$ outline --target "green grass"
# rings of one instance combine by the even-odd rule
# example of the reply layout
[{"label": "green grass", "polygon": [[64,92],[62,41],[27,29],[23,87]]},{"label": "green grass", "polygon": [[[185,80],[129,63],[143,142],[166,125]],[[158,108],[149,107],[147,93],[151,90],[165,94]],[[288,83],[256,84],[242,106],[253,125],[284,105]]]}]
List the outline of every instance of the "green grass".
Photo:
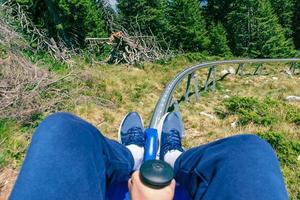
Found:
[{"label": "green grass", "polygon": [[281,167],[290,196],[291,199],[299,199],[300,195],[299,180],[300,182],[300,162],[297,157],[300,156],[300,140],[295,138],[287,132],[278,132],[278,126],[285,126],[293,129],[299,125],[299,119],[300,109],[283,101],[278,100],[271,98],[266,98],[260,99],[256,97],[246,97],[234,96],[221,102],[219,107],[215,108],[215,113],[223,120],[233,116],[237,117],[238,124],[241,128],[249,126],[260,126],[265,127],[266,131],[256,131],[256,133],[271,144],[275,151],[280,162]]},{"label": "green grass", "polygon": [[49,71],[54,72],[60,74],[65,74],[68,70],[69,72],[67,64],[60,62],[55,59],[50,55],[46,52],[42,51],[33,51],[25,49],[23,50],[22,51],[22,55],[29,60],[34,63],[36,63],[40,66],[42,66],[46,67]]},{"label": "green grass", "polygon": [[8,57],[8,52],[5,46],[3,46],[0,42],[0,59],[4,59]]},{"label": "green grass", "polygon": [[270,126],[280,121],[285,121],[299,125],[300,113],[300,109],[281,101],[276,100],[269,98],[262,100],[257,99],[259,98],[251,97],[244,97],[234,96],[224,101],[223,104],[226,110],[225,111],[221,109],[216,108],[217,113],[222,119],[229,115],[237,115],[239,124],[244,125],[251,123],[266,126]]},{"label": "green grass", "polygon": [[13,168],[18,168],[20,165],[22,161],[27,148],[30,137],[31,134],[33,129],[26,126],[22,127],[17,123],[15,121],[2,119],[1,121],[0,119],[0,169],[8,165],[9,165]]},{"label": "green grass", "polygon": [[300,175],[300,161],[298,160],[300,155],[300,142],[299,140],[295,140],[289,139],[282,133],[274,132],[267,132],[263,133],[260,133],[259,136],[260,136],[264,139],[269,142],[276,152],[278,158],[280,163],[281,167],[290,196],[290,198],[295,200],[300,199],[300,191],[299,187]]},{"label": "green grass", "polygon": [[[73,58],[75,65],[71,68],[55,60],[48,55],[40,52],[34,54],[30,52],[23,52],[26,58],[42,67],[49,69],[50,73],[58,79],[71,72],[75,75],[69,79],[64,79],[52,85],[53,89],[60,91],[59,96],[63,97],[62,101],[54,99],[55,95],[46,91],[40,91],[44,101],[56,101],[55,108],[31,117],[30,122],[21,124],[11,119],[0,119],[0,169],[6,167],[18,169],[21,164],[32,134],[40,121],[48,114],[57,111],[70,111],[92,123],[108,137],[116,139],[119,125],[124,115],[130,111],[136,111],[141,114],[147,126],[155,105],[166,85],[176,74],[185,68],[196,63],[223,59],[218,57],[208,57],[203,54],[186,54],[167,59],[162,59],[153,63],[144,63],[138,67],[123,65],[109,65],[91,64],[89,56]],[[190,147],[195,146],[228,136],[243,132],[255,132],[272,144],[278,156],[291,199],[299,199],[300,190],[297,185],[300,181],[299,172],[299,162],[296,157],[299,153],[300,129],[300,105],[289,104],[281,100],[287,95],[292,94],[299,95],[299,81],[296,77],[292,79],[280,75],[278,81],[273,82],[270,74],[270,78],[262,79],[258,76],[254,77],[231,77],[217,84],[217,91],[201,93],[201,100],[199,104],[194,101],[194,97],[190,98],[191,104],[181,104],[181,110],[185,126],[187,138],[184,142],[185,146]],[[220,117],[215,120],[208,119],[199,114],[202,110]],[[185,84],[181,84],[174,94],[179,98],[184,94]],[[201,85],[207,73],[207,69],[203,69],[199,74]],[[229,125],[237,119],[239,123],[237,128],[233,129]],[[275,65],[271,68],[277,73],[282,66]],[[229,95],[230,99],[223,99],[224,95]]]}]

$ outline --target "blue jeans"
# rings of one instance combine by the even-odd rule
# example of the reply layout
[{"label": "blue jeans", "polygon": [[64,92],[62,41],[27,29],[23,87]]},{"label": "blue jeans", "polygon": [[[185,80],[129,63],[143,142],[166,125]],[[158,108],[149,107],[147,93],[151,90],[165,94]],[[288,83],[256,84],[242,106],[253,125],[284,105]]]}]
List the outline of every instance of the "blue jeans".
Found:
[{"label": "blue jeans", "polygon": [[[95,127],[81,119],[69,113],[57,113],[48,117],[40,124],[35,133],[10,198],[12,200],[25,200],[80,199],[84,200],[105,199],[107,188],[129,179],[134,163],[131,153],[122,145],[103,136]],[[181,155],[175,163],[174,171],[178,182],[185,188],[193,199],[217,200],[222,199],[230,200],[241,199],[254,200],[288,199],[287,194],[278,161],[270,145],[255,135],[240,135],[223,139],[198,147],[188,150]]]}]

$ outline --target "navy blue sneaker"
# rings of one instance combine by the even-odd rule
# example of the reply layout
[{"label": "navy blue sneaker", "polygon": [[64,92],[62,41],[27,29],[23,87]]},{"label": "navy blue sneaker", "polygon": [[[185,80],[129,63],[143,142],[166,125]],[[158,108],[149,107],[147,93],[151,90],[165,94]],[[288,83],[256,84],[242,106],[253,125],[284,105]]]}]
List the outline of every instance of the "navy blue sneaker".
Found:
[{"label": "navy blue sneaker", "polygon": [[140,147],[144,147],[145,143],[144,129],[143,122],[139,114],[135,112],[131,112],[126,115],[121,123],[119,130],[118,137],[119,142],[125,145],[126,146],[133,144],[138,146]]},{"label": "navy blue sneaker", "polygon": [[160,145],[159,156],[160,160],[163,160],[165,155],[168,151],[175,150],[179,150],[177,151],[183,152],[184,150],[182,147],[181,141],[183,133],[183,124],[180,118],[176,112],[172,112],[165,114],[165,115],[161,120],[158,129],[158,133],[160,134],[159,139],[160,137]]}]

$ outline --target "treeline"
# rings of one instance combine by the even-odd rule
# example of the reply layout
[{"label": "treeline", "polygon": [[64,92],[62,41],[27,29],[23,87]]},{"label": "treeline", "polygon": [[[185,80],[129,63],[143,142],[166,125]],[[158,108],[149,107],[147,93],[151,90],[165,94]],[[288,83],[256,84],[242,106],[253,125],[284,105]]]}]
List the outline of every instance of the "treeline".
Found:
[{"label": "treeline", "polygon": [[120,26],[124,28],[130,33],[138,31],[144,35],[154,35],[163,48],[170,48],[175,51],[194,52],[206,52],[211,55],[226,56],[237,56],[261,58],[266,57],[287,57],[299,55],[300,43],[300,0],[201,0],[117,0],[116,9],[112,8],[107,0],[15,0],[25,6],[35,24],[39,27],[47,30],[50,36],[56,38],[61,37],[68,46],[76,45],[84,48],[84,38],[89,37],[107,37],[114,31],[121,30]]}]

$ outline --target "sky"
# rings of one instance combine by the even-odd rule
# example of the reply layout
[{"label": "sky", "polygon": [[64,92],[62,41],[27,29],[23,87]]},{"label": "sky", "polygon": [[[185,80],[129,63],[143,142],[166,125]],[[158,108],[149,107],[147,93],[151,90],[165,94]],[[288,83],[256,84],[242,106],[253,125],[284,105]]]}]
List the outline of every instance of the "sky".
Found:
[{"label": "sky", "polygon": [[117,0],[109,0],[111,5],[114,7],[115,7],[116,3]]},{"label": "sky", "polygon": [[[114,9],[116,8],[116,4],[117,0],[109,0],[110,3]],[[207,5],[207,1],[201,1],[201,4],[202,6],[206,6]],[[1,1],[2,0],[0,0],[0,1]]]}]

